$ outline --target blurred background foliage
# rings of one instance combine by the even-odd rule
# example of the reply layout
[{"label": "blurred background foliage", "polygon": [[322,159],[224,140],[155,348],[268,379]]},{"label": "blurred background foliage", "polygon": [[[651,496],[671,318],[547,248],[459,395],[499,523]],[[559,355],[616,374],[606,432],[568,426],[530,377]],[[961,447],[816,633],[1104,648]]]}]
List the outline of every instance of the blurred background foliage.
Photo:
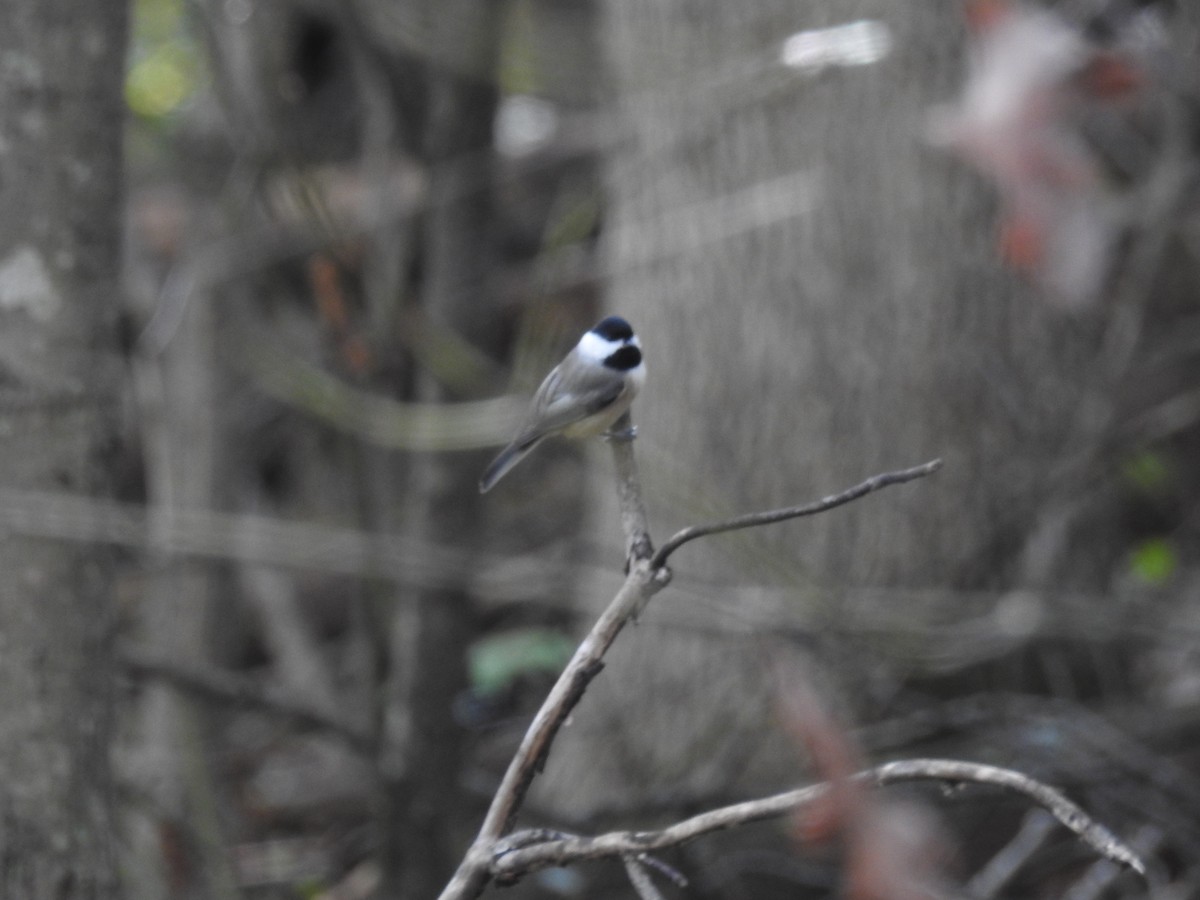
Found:
[{"label": "blurred background foliage", "polygon": [[[123,865],[130,897],[432,897],[459,859],[529,717],[591,617],[620,581],[621,549],[602,449],[550,442],[481,501],[476,478],[550,364],[605,311],[624,313],[643,336],[652,380],[634,412],[655,533],[716,516],[814,499],[877,471],[946,456],[943,474],[811,522],[731,536],[681,552],[674,585],[623,639],[566,729],[520,823],[584,830],[643,826],[834,773],[815,749],[836,730],[843,764],[924,754],[994,761],[1058,784],[1152,859],[1151,886],[1106,868],[1011,798],[905,790],[863,813],[894,861],[856,857],[850,836],[802,822],[757,825],[667,855],[693,881],[666,896],[1188,897],[1200,881],[1200,692],[1198,406],[1196,12],[1148,2],[846,4],[491,0],[136,0],[128,69],[127,450],[120,462],[123,538],[84,517],[75,533],[128,546],[120,580],[129,658],[120,772],[127,797]],[[617,865],[527,878],[512,896],[632,896]]]},{"label": "blurred background foliage", "polygon": [[197,90],[203,77],[203,66],[200,49],[186,21],[184,3],[180,0],[135,0],[129,66],[126,78],[126,98],[130,109],[138,118],[157,125],[179,109]]}]

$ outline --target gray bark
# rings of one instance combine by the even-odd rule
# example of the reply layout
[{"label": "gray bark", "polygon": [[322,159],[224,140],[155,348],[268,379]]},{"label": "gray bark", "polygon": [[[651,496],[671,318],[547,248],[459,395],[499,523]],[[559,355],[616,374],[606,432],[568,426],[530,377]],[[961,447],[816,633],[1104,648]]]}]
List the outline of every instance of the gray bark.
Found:
[{"label": "gray bark", "polygon": [[[6,0],[0,4],[0,270],[0,456],[8,481],[22,487],[104,493],[105,456],[114,446],[118,381],[115,354],[121,183],[122,78],[126,27],[124,2],[81,4],[60,0]],[[100,898],[118,895],[111,843],[113,810],[108,758],[113,698],[110,641],[113,624],[111,571],[102,550],[6,537],[0,549],[0,745],[0,894],[15,897]]]}]

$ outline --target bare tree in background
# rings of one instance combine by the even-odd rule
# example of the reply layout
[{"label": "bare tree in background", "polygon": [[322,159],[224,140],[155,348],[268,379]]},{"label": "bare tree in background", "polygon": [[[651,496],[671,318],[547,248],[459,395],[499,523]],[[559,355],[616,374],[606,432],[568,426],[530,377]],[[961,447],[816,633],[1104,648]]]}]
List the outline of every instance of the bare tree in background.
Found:
[{"label": "bare tree in background", "polygon": [[[498,316],[489,275],[494,261],[495,215],[491,187],[494,177],[493,130],[498,94],[494,80],[498,57],[500,7],[469,1],[428,6],[433,41],[427,74],[428,117],[420,154],[430,171],[430,207],[418,253],[426,275],[418,301],[433,328],[460,336],[475,350],[497,352]],[[452,715],[455,703],[468,686],[467,653],[478,630],[478,614],[469,571],[441,588],[404,592],[392,620],[389,652],[394,674],[384,699],[390,736],[385,765],[389,780],[385,889],[397,896],[433,896],[441,888],[456,859],[466,733]],[[413,532],[430,544],[477,552],[485,545],[485,519],[479,492],[471,485],[483,459],[477,454],[417,456],[409,469],[405,513]],[[417,375],[416,397],[434,403],[477,397],[478,388],[450,386],[428,371]],[[442,65],[441,60],[469,59],[469,66]]]},{"label": "bare tree in background", "polygon": [[[52,0],[5,0],[0,6],[0,132],[4,134],[0,156],[0,406],[4,423],[0,446],[6,485],[104,496],[110,487],[119,398],[116,321],[119,305],[123,106],[121,92],[127,22],[124,2],[81,4]],[[106,898],[118,896],[114,851],[114,801],[109,759],[115,684],[111,653],[116,614],[109,549],[8,536],[0,546],[0,641],[0,893],[14,897]]]},{"label": "bare tree in background", "polygon": [[[275,790],[271,776],[341,786],[341,772],[369,773],[370,787],[350,818],[370,820],[371,857],[365,867],[383,895],[429,896],[453,870],[468,797],[462,784],[469,730],[462,725],[468,654],[481,620],[474,589],[489,524],[476,485],[486,453],[437,453],[441,410],[492,395],[515,315],[496,299],[506,287],[496,270],[508,251],[494,196],[501,174],[493,138],[504,5],[472,2],[342,6],[270,1],[250,8],[215,1],[196,6],[231,144],[214,153],[226,207],[210,211],[212,252],[166,246],[168,275],[160,293],[151,276],[140,370],[160,393],[142,392],[150,499],[162,522],[222,503],[267,514],[312,514],[302,498],[310,489],[334,501],[323,511],[360,530],[369,558],[350,567],[353,585],[314,584],[310,575],[278,570],[249,542],[246,562],[231,563],[239,592],[218,598],[211,569],[172,557],[165,574],[179,586],[144,606],[136,672],[183,668],[193,675],[238,660],[232,647],[263,644],[266,664],[253,677],[354,735],[351,749],[322,732],[290,736],[282,753],[265,740],[238,748],[249,774],[245,794],[222,793],[219,769],[204,744],[222,725],[177,696],[180,677],[141,693],[142,756],[163,769],[149,814],[179,852],[174,857],[147,841],[140,848],[143,892],[157,879],[194,893],[230,891],[234,880],[258,877],[256,866],[232,862],[223,841],[246,795],[266,818],[327,809],[324,794]],[[382,400],[381,414],[359,415],[345,434],[329,426],[348,409],[337,400],[317,411],[305,382],[321,366],[356,396]],[[340,633],[333,653],[312,612],[313,595]],[[227,269],[239,259],[266,287],[253,291]],[[253,401],[263,376],[275,383],[283,403]],[[253,611],[250,625],[211,612],[244,603]],[[184,175],[194,189],[214,160],[201,158]],[[486,442],[469,431],[449,448],[475,450]],[[392,434],[375,445],[362,434],[382,424]]]}]

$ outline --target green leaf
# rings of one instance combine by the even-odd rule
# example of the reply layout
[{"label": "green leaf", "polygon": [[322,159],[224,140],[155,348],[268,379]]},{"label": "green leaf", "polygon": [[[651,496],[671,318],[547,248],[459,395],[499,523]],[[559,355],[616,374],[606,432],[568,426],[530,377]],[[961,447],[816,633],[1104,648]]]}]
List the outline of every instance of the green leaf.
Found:
[{"label": "green leaf", "polygon": [[1145,583],[1157,586],[1163,584],[1171,578],[1178,566],[1177,556],[1173,547],[1166,539],[1154,538],[1142,542],[1134,548],[1131,557],[1131,568],[1134,575]]},{"label": "green leaf", "polygon": [[517,0],[508,6],[508,14],[504,23],[499,66],[499,81],[502,92],[508,95],[537,92],[540,80],[536,46],[536,30],[532,5],[526,0]]},{"label": "green leaf", "polygon": [[562,669],[574,650],[574,644],[565,635],[549,629],[529,628],[511,630],[481,639],[471,647],[469,655],[470,678],[473,687],[482,693],[493,693],[505,688],[521,675],[536,672],[556,674]]},{"label": "green leaf", "polygon": [[1122,466],[1122,475],[1133,487],[1146,494],[1162,494],[1170,488],[1173,481],[1171,468],[1168,462],[1161,454],[1151,451],[1143,451],[1126,459]]},{"label": "green leaf", "polygon": [[135,0],[129,62],[124,91],[128,106],[141,119],[156,123],[178,109],[197,87],[202,69],[199,50],[188,23],[187,11],[183,0]]},{"label": "green leaf", "polygon": [[125,92],[128,105],[134,113],[149,119],[159,119],[174,111],[192,92],[196,83],[194,59],[190,48],[180,42],[166,42],[133,64],[127,75]]}]

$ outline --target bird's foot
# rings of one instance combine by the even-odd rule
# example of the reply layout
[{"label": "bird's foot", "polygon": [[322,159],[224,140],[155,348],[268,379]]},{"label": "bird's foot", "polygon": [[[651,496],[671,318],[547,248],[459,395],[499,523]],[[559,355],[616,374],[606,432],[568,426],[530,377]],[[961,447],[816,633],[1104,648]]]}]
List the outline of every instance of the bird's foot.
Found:
[{"label": "bird's foot", "polygon": [[625,429],[616,430],[610,429],[602,434],[603,439],[607,441],[630,442],[637,438],[638,430],[636,425],[631,425]]}]

